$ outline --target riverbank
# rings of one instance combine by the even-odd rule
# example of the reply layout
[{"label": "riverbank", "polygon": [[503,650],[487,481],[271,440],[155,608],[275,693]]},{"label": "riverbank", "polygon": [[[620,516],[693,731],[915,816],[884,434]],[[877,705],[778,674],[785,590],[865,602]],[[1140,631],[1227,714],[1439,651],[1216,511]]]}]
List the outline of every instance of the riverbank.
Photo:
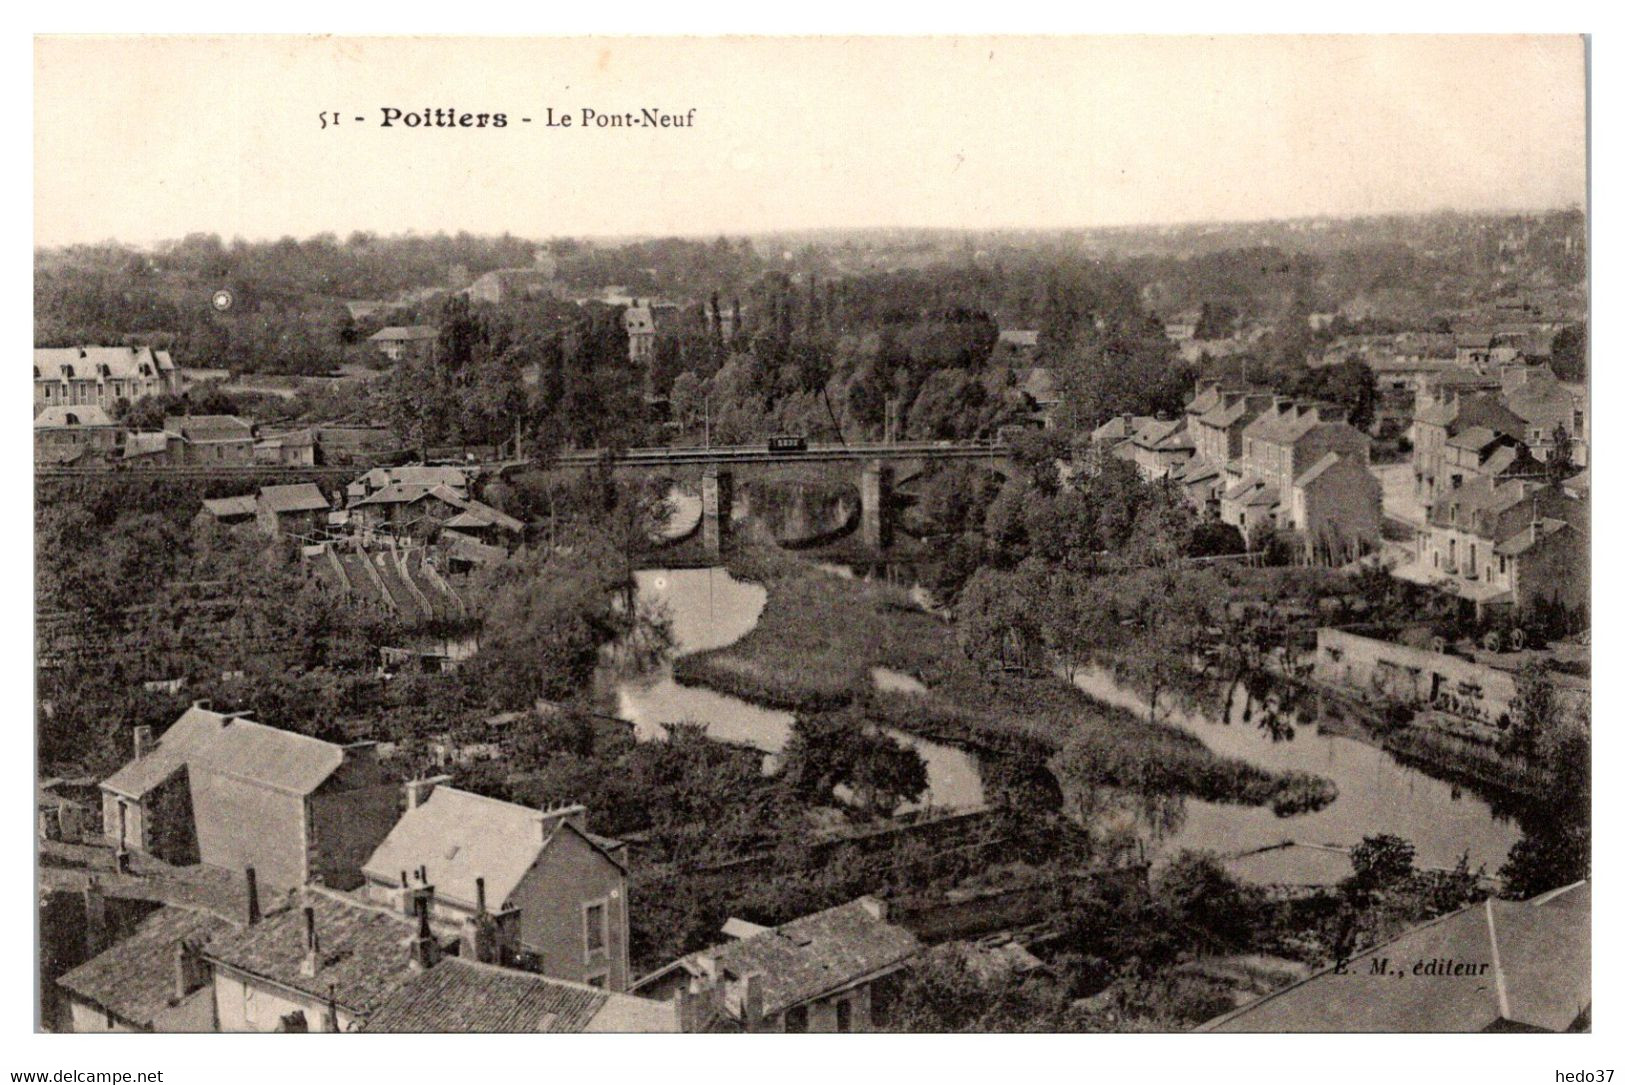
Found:
[{"label": "riverbank", "polygon": [[[992,674],[965,658],[949,624],[916,608],[899,589],[829,576],[779,552],[752,548],[740,550],[727,561],[731,575],[765,585],[769,597],[756,627],[733,645],[680,658],[673,669],[677,680],[785,710],[807,712],[852,711],[872,723],[997,756],[1048,762],[1071,783],[1116,787],[1148,795],[1183,795],[1214,802],[1267,806],[1283,814],[1318,809],[1337,797],[1331,782],[1306,773],[1271,771],[1215,754],[1191,733],[1098,703],[1056,676]],[[871,673],[876,666],[910,675],[926,686],[924,693],[876,690]]]}]

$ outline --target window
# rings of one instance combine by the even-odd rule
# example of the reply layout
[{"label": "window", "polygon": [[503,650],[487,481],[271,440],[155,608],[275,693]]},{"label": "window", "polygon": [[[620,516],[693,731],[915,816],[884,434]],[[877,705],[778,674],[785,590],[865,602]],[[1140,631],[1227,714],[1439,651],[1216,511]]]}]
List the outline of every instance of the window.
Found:
[{"label": "window", "polygon": [[784,1029],[786,1033],[806,1033],[808,1029],[808,1009],[804,1004],[787,1010],[784,1015]]},{"label": "window", "polygon": [[607,988],[607,973],[598,973],[587,978],[586,983],[590,986],[601,989]]},{"label": "window", "polygon": [[852,1009],[850,999],[842,999],[836,1003],[836,1031],[840,1033],[846,1033],[851,1031],[852,1021]]},{"label": "window", "polygon": [[596,902],[585,906],[584,911],[586,953],[590,959],[594,955],[604,952],[607,940],[607,910],[604,902]]},{"label": "window", "polygon": [[242,1014],[244,1023],[251,1027],[257,1026],[257,1010],[255,1002],[255,990],[246,983],[242,987],[242,997],[243,1001]]}]

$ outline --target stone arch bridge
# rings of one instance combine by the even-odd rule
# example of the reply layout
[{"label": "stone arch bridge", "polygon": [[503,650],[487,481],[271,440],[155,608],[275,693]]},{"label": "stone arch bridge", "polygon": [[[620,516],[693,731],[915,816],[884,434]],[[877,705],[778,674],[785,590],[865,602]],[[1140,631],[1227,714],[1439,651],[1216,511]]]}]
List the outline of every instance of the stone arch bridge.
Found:
[{"label": "stone arch bridge", "polygon": [[[893,488],[909,481],[940,462],[973,462],[1008,478],[1018,469],[1006,444],[935,442],[810,446],[802,450],[779,450],[760,445],[701,448],[639,448],[617,453],[589,449],[562,453],[547,465],[548,470],[587,470],[607,463],[615,474],[670,478],[678,482],[699,483],[703,507],[701,530],[706,550],[719,554],[726,544],[735,484],[741,482],[856,481],[861,507],[861,536],[865,545],[881,550],[890,545],[893,513],[890,500]],[[504,469],[517,469],[521,464],[507,464]]]}]

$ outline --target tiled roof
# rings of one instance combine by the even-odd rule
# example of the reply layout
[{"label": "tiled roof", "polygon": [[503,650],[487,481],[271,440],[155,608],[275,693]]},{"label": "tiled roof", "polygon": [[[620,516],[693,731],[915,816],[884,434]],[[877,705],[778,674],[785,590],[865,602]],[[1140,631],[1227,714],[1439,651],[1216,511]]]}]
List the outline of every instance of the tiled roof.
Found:
[{"label": "tiled roof", "polygon": [[1039,404],[1057,401],[1059,397],[1055,375],[1052,370],[1046,367],[1038,366],[1029,371],[1023,381],[1021,390]]},{"label": "tiled roof", "polygon": [[61,428],[71,426],[114,426],[114,422],[104,409],[94,404],[80,404],[82,405],[51,406],[45,407],[34,419],[34,428]]},{"label": "tiled roof", "polygon": [[202,503],[205,509],[213,516],[223,519],[233,517],[254,515],[257,508],[255,495],[250,494],[224,498],[204,499]]},{"label": "tiled roof", "polygon": [[1483,426],[1469,426],[1447,440],[1447,445],[1461,448],[1477,452],[1494,442],[1499,436],[1495,431]]},{"label": "tiled roof", "polygon": [[495,526],[514,533],[522,531],[524,526],[521,521],[493,507],[477,501],[457,498],[455,502],[463,511],[446,522],[445,526],[451,528],[481,528]]},{"label": "tiled roof", "polygon": [[913,933],[874,917],[862,898],[818,913],[799,918],[755,936],[702,951],[715,960],[717,967],[736,979],[760,972],[764,1015],[771,1016],[862,979],[894,968],[912,957],[920,948]]},{"label": "tiled roof", "polygon": [[[160,372],[175,369],[168,351],[154,351],[149,347],[112,347],[89,346],[61,348],[35,348],[34,365],[39,374],[36,379],[53,380],[76,379],[151,379]],[[110,376],[101,376],[104,365]]]},{"label": "tiled roof", "polygon": [[129,936],[59,978],[64,989],[138,1026],[150,1026],[157,1014],[175,1004],[176,946],[183,941],[199,946],[217,935],[236,929],[234,925],[212,914],[167,904],[139,923]]},{"label": "tiled roof", "polygon": [[426,485],[413,483],[393,482],[357,502],[356,505],[379,505],[412,504],[427,496],[433,496],[460,509],[465,501],[448,486],[442,484]]},{"label": "tiled roof", "polygon": [[1337,453],[1333,452],[1323,456],[1314,464],[1301,473],[1294,481],[1294,485],[1298,487],[1306,487],[1311,485],[1319,478],[1339,462],[1341,458]]},{"label": "tiled roof", "polygon": [[233,717],[194,705],[185,711],[160,737],[155,747],[142,758],[131,761],[105,780],[102,787],[138,799],[167,779],[210,744],[222,733]]},{"label": "tiled roof", "polygon": [[[369,1015],[415,974],[411,968],[410,945],[417,932],[414,923],[405,917],[320,888],[306,889],[302,905],[271,912],[254,925],[217,936],[204,951],[208,958],[235,969],[318,998],[332,997],[340,1006],[362,1016]],[[313,977],[301,974],[305,953],[304,905],[313,908],[320,963]]]},{"label": "tiled roof", "polygon": [[411,342],[435,339],[439,332],[434,326],[413,325],[415,326],[392,326],[386,327],[368,337],[372,342]]},{"label": "tiled roof", "polygon": [[275,513],[281,513],[330,509],[331,504],[314,482],[261,487],[257,499]]},{"label": "tiled roof", "polygon": [[1204,414],[1221,405],[1223,401],[1223,392],[1216,386],[1210,385],[1202,390],[1183,406],[1183,411],[1187,414]]},{"label": "tiled roof", "polygon": [[379,489],[394,483],[400,483],[420,486],[426,489],[443,484],[458,490],[466,490],[468,482],[467,472],[460,468],[447,466],[406,465],[408,466],[374,468],[359,478],[369,489]]},{"label": "tiled roof", "polygon": [[1533,523],[1506,539],[1496,543],[1494,550],[1497,555],[1517,556],[1535,548],[1543,541],[1569,529],[1569,525],[1564,521],[1552,518],[1542,518],[1539,522],[1539,531]]},{"label": "tiled roof", "polygon": [[[1414,928],[1341,964],[1202,1025],[1200,1031],[1246,1032],[1478,1032],[1493,1028],[1529,1028],[1552,1032],[1569,1029],[1591,1005],[1589,884],[1583,884],[1528,902],[1489,900]],[[1389,964],[1385,973],[1374,966],[1384,958]]]},{"label": "tiled roof", "polygon": [[400,871],[425,867],[437,894],[471,908],[477,901],[476,879],[484,878],[489,905],[501,909],[553,838],[561,829],[562,818],[549,827],[546,843],[539,837],[537,823],[547,812],[441,785],[433,790],[426,801],[404,813],[362,868],[371,877],[392,881]]},{"label": "tiled roof", "polygon": [[165,419],[165,430],[177,434],[190,442],[245,441],[252,439],[252,425],[246,421],[233,415],[192,415],[188,416],[173,416]]},{"label": "tiled roof", "polygon": [[233,721],[196,756],[210,770],[263,784],[278,790],[299,795],[307,795],[316,790],[344,761],[344,747],[308,736],[243,719]]},{"label": "tiled roof", "polygon": [[607,992],[593,987],[456,958],[446,958],[429,970],[411,976],[367,1021],[364,1031],[391,1033],[574,1033],[605,1030],[603,1017],[617,1019],[613,1031],[676,1032],[675,1009],[669,1004]]}]

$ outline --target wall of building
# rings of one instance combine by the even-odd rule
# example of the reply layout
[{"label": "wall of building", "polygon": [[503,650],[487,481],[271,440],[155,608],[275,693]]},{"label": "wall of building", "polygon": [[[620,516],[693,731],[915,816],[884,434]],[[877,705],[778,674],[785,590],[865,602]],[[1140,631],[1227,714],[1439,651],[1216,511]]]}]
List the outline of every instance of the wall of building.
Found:
[{"label": "wall of building", "polygon": [[[325,1023],[328,1010],[324,1001],[259,982],[217,965],[214,969],[213,991],[215,1015],[220,1032],[277,1032],[284,1016],[297,1011],[303,1012],[309,1032],[326,1031]],[[353,1031],[357,1021],[342,1007],[338,1011],[338,1030],[344,1032]]]},{"label": "wall of building", "polygon": [[386,777],[374,758],[364,758],[343,766],[308,801],[308,868],[313,876],[320,876],[322,884],[339,889],[350,889],[362,884],[361,867],[382,842],[399,818],[400,787]]},{"label": "wall of building", "polygon": [[143,1031],[117,1017],[111,1017],[100,1007],[73,996],[69,996],[69,1018],[71,1031],[76,1034],[115,1033],[126,1033]]},{"label": "wall of building", "polygon": [[253,782],[201,769],[192,773],[192,797],[201,860],[205,864],[238,871],[253,865],[261,886],[282,889],[302,886],[307,878],[304,797],[280,792]]},{"label": "wall of building", "polygon": [[1315,679],[1403,703],[1425,704],[1491,725],[1503,714],[1510,714],[1511,703],[1517,692],[1513,674],[1463,658],[1332,629],[1317,630]]},{"label": "wall of building", "polygon": [[[527,951],[541,955],[543,974],[580,982],[589,982],[602,975],[608,990],[625,991],[631,982],[628,963],[627,887],[624,873],[593,846],[569,831],[559,831],[506,903],[521,910],[520,942]],[[599,901],[606,906],[606,939],[604,951],[587,954],[585,905]]]}]

